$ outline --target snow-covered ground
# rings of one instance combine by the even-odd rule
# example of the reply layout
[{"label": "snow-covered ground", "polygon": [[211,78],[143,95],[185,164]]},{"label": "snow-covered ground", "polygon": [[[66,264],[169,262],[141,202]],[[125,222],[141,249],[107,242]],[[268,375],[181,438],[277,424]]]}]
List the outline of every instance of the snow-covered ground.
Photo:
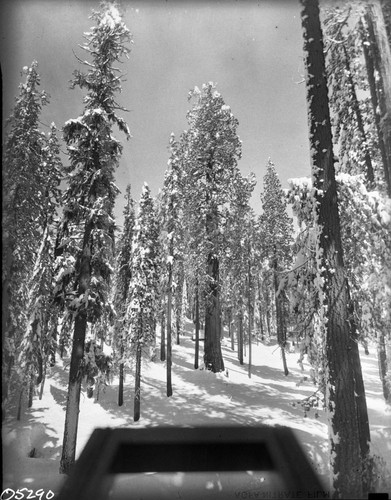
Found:
[{"label": "snow-covered ground", "polygon": [[[166,398],[166,363],[159,361],[142,364],[142,383],[141,420],[133,423],[133,378],[127,374],[123,407],[117,407],[117,380],[100,392],[99,401],[87,398],[84,389],[81,398],[77,453],[81,452],[95,427],[143,427],[165,425],[189,426],[206,425],[236,425],[251,426],[255,425],[286,426],[292,428],[315,469],[328,490],[328,450],[326,417],[322,410],[311,409],[305,417],[302,406],[296,403],[316,392],[309,376],[309,367],[305,362],[303,372],[297,362],[299,356],[293,349],[286,355],[290,373],[286,377],[283,372],[280,351],[275,341],[253,344],[251,379],[248,375],[247,356],[244,365],[239,364],[236,351],[231,350],[229,338],[223,339],[223,354],[227,373],[214,374],[202,369],[194,370],[194,343],[191,339],[192,325],[188,322],[180,345],[173,344],[173,397]],[[9,415],[3,425],[3,489],[29,488],[35,491],[40,489],[58,492],[64,478],[58,473],[64,423],[69,360],[65,359],[49,370],[42,399],[35,398],[32,409],[24,411],[21,421],[17,421],[14,414]],[[384,403],[377,367],[376,350],[372,346],[369,356],[361,353],[370,422],[373,454],[382,458],[383,467],[379,469],[379,481],[378,492],[391,492],[391,411]],[[34,457],[27,456],[35,448]]]}]

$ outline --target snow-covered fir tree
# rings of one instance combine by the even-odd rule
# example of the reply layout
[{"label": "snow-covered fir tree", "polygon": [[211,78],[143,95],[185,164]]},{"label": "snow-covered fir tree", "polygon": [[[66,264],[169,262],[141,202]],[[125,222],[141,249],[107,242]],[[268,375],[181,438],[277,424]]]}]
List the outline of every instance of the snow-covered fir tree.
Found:
[{"label": "snow-covered fir tree", "polygon": [[[36,254],[33,271],[28,281],[27,316],[27,325],[20,346],[16,368],[22,385],[22,391],[28,386],[28,406],[32,406],[32,399],[35,385],[41,384],[40,396],[41,396],[45,380],[46,369],[48,362],[54,364],[55,358],[58,318],[58,311],[53,302],[52,292],[54,281],[54,250],[56,234],[57,210],[60,205],[60,184],[62,164],[59,155],[60,149],[55,125],[52,124],[46,147],[43,149],[45,167],[50,174],[46,179],[46,189],[45,194],[41,201],[42,235],[40,239],[40,247]],[[20,416],[21,407],[17,412]],[[22,398],[18,398],[21,405]]]},{"label": "snow-covered fir tree", "polygon": [[132,245],[135,222],[135,215],[134,202],[131,193],[131,188],[129,184],[126,189],[126,205],[123,213],[124,217],[124,222],[123,229],[118,241],[116,255],[116,265],[114,286],[113,301],[116,316],[115,318],[113,336],[113,346],[115,355],[115,359],[119,366],[119,382],[118,405],[122,407],[123,401],[124,377],[125,363],[124,356],[125,350],[126,328],[126,313],[128,298],[129,288],[132,276],[131,272],[132,252]]},{"label": "snow-covered fir tree", "polygon": [[275,310],[277,337],[281,350],[284,372],[287,376],[289,372],[286,362],[285,349],[287,337],[288,307],[286,293],[284,286],[284,274],[291,265],[292,257],[291,249],[293,229],[293,220],[288,216],[287,209],[287,204],[283,190],[274,165],[269,158],[267,166],[267,171],[263,181],[264,190],[261,196],[263,213],[260,217],[261,244],[263,251],[263,258],[268,262],[271,271],[268,276],[270,280],[270,287],[273,291]]},{"label": "snow-covered fir tree", "polygon": [[161,199],[161,227],[162,273],[160,280],[163,288],[162,297],[167,330],[166,347],[167,381],[167,396],[172,396],[172,379],[171,375],[172,357],[172,322],[173,310],[175,310],[177,334],[177,343],[179,343],[180,325],[182,318],[182,305],[183,285],[185,273],[183,267],[183,225],[182,220],[183,212],[181,192],[183,188],[182,183],[182,170],[180,144],[171,133],[170,142],[170,148],[171,152],[165,176]]},{"label": "snow-covered fir tree", "polygon": [[123,109],[116,101],[116,95],[121,89],[121,72],[116,66],[119,60],[129,53],[128,44],[131,40],[131,34],[125,25],[115,4],[103,4],[101,11],[93,11],[91,17],[96,23],[85,36],[85,43],[81,47],[90,57],[90,61],[79,60],[86,68],[85,72],[75,71],[72,86],[86,90],[83,113],[75,119],[68,120],[64,127],[64,139],[67,145],[70,165],[64,170],[68,186],[64,194],[64,211],[56,251],[58,258],[58,270],[55,294],[57,301],[63,304],[68,311],[74,326],[64,438],[60,468],[63,473],[68,472],[75,459],[80,395],[83,372],[86,333],[89,325],[96,324],[107,311],[113,259],[115,222],[113,216],[114,203],[118,190],[114,183],[114,175],[122,149],[118,140],[114,138],[112,131],[114,124],[129,138],[129,130],[124,120],[117,113],[117,109]]},{"label": "snow-covered fir tree", "polygon": [[47,92],[39,90],[40,80],[37,61],[33,61],[30,67],[22,68],[27,81],[19,86],[20,91],[15,103],[13,111],[7,123],[9,130],[6,135],[3,157],[2,179],[3,185],[2,218],[2,295],[3,299],[2,328],[3,361],[2,390],[3,404],[7,399],[10,379],[22,337],[26,330],[28,318],[26,306],[29,300],[29,285],[45,230],[48,218],[55,209],[57,201],[57,191],[59,180],[56,163],[50,155],[54,153],[53,134],[48,138],[39,128],[39,124],[42,107],[48,104]]},{"label": "snow-covered fir tree", "polygon": [[155,348],[155,334],[157,318],[158,284],[160,268],[159,255],[159,240],[158,225],[155,208],[148,185],[144,184],[138,208],[134,231],[131,261],[131,278],[128,295],[128,303],[126,315],[128,330],[128,337],[125,341],[125,356],[130,364],[135,357],[135,384],[134,407],[134,420],[138,421],[140,417],[141,405],[141,370],[143,353],[148,350],[147,354],[151,359],[151,349]]}]

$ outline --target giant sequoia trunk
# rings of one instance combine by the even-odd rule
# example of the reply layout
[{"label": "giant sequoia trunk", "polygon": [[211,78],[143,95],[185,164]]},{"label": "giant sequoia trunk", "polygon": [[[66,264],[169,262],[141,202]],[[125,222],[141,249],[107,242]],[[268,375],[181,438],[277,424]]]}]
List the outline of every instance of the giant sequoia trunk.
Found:
[{"label": "giant sequoia trunk", "polygon": [[322,33],[319,18],[319,9],[318,2],[314,0],[301,0],[305,58],[307,95],[310,135],[311,160],[313,181],[317,194],[317,202],[316,215],[319,231],[318,255],[320,260],[319,272],[323,281],[321,292],[325,317],[325,364],[326,406],[329,425],[330,455],[335,498],[362,497],[365,487],[363,476],[364,461],[369,451],[369,431],[364,392],[356,394],[356,390],[363,391],[363,381],[355,331],[350,308],[351,304],[343,261],[335,172],[324,58]]},{"label": "giant sequoia trunk", "polygon": [[[82,364],[84,355],[85,341],[87,325],[87,303],[83,306],[79,308],[75,317],[73,343],[72,348],[67,401],[62,454],[60,464],[60,473],[64,473],[68,474],[75,461],[75,457],[77,437],[81,388],[82,380]],[[91,243],[92,221],[86,223],[86,225],[83,242],[83,249],[80,261],[80,271],[78,285],[78,297],[84,297],[88,291],[90,285],[91,275]]]},{"label": "giant sequoia trunk", "polygon": [[221,327],[220,309],[219,298],[219,262],[217,257],[211,253],[208,255],[207,270],[207,274],[210,280],[208,297],[206,299],[205,310],[205,336],[204,361],[206,368],[214,372],[219,372],[224,370],[224,364],[221,349],[221,339],[220,341]]}]

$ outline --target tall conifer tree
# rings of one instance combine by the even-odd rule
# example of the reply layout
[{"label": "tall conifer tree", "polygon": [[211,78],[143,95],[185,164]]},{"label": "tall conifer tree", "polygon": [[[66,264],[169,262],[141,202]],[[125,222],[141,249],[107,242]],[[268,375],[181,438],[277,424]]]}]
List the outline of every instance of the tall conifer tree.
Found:
[{"label": "tall conifer tree", "polygon": [[326,406],[329,425],[330,454],[334,494],[337,499],[352,495],[361,498],[366,489],[364,467],[368,455],[370,434],[357,341],[357,333],[352,312],[349,290],[344,267],[332,140],[325,67],[322,32],[320,24],[318,2],[313,0],[301,0],[302,8],[301,16],[304,40],[304,56],[306,68],[306,79],[312,174],[316,200],[314,214],[318,229],[318,238],[316,247],[317,269],[316,279],[320,289],[325,335],[325,362]]},{"label": "tall conifer tree", "polygon": [[129,50],[126,44],[131,40],[130,32],[124,24],[115,4],[104,4],[101,11],[95,12],[90,16],[96,23],[85,36],[86,41],[82,48],[91,56],[91,62],[81,61],[87,68],[86,72],[75,71],[72,86],[87,90],[84,100],[85,106],[83,114],[77,118],[67,121],[64,127],[64,138],[67,145],[70,165],[66,170],[68,187],[64,195],[64,214],[56,252],[59,257],[59,268],[58,281],[55,293],[60,302],[65,300],[67,308],[72,311],[74,328],[63,444],[60,471],[66,474],[74,462],[75,457],[83,361],[87,326],[99,320],[108,302],[109,282],[111,274],[114,244],[114,228],[113,207],[118,190],[114,183],[114,173],[118,163],[122,148],[112,134],[113,125],[117,125],[129,139],[129,130],[123,119],[117,115],[117,109],[121,109],[114,97],[121,89],[121,73],[115,66],[122,56],[127,56]]},{"label": "tall conifer tree", "polygon": [[141,373],[143,350],[155,347],[155,334],[157,314],[158,282],[160,269],[159,260],[159,239],[157,216],[148,185],[144,184],[139,204],[132,247],[131,274],[131,280],[128,295],[129,299],[127,311],[128,335],[130,340],[126,343],[128,347],[126,354],[128,359],[135,357],[134,421],[139,421],[141,413]]}]

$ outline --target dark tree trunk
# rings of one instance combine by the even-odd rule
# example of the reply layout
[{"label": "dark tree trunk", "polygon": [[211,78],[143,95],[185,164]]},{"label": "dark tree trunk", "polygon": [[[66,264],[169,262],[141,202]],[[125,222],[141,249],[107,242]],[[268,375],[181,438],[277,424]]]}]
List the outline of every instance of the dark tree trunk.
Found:
[{"label": "dark tree trunk", "polygon": [[205,309],[205,334],[204,357],[205,367],[213,372],[220,372],[224,370],[224,364],[221,349],[221,342],[220,338],[221,328],[220,307],[219,300],[219,262],[217,257],[213,254],[209,254],[208,259],[207,274],[210,280],[209,289],[209,296],[206,300]]},{"label": "dark tree trunk", "polygon": [[317,189],[317,215],[320,233],[319,240],[319,248],[322,253],[320,272],[324,283],[322,289],[327,320],[325,327],[326,338],[325,349],[325,359],[326,406],[330,432],[331,466],[335,499],[350,497],[361,498],[364,492],[363,471],[364,441],[368,446],[369,436],[360,435],[366,432],[367,415],[365,419],[354,391],[363,384],[357,345],[354,338],[349,292],[344,270],[333,153],[324,57],[322,32],[320,24],[318,2],[314,0],[301,0],[302,8],[301,18],[303,27],[310,143],[312,172],[314,188]]},{"label": "dark tree trunk", "polygon": [[20,390],[18,402],[17,417],[16,416],[17,421],[20,421],[21,419],[22,407],[24,390],[23,386],[21,390]]},{"label": "dark tree trunk", "polygon": [[[75,459],[78,425],[81,387],[82,379],[82,364],[84,355],[86,331],[87,327],[87,314],[86,307],[80,307],[75,317],[74,324],[74,332],[69,375],[68,393],[66,411],[62,454],[60,462],[60,473],[68,474],[74,464]],[[86,223],[86,225],[83,243],[83,251],[80,260],[80,271],[78,283],[78,296],[84,296],[89,288],[91,277],[91,243],[92,221]]]},{"label": "dark tree trunk", "polygon": [[229,336],[231,340],[231,348],[233,352],[235,348],[234,331],[232,327],[232,307],[229,307],[228,312],[228,320]]},{"label": "dark tree trunk", "polygon": [[183,262],[181,261],[177,261],[178,266],[178,278],[177,276],[178,281],[177,286],[175,292],[175,307],[176,329],[176,342],[178,346],[180,343],[180,337],[182,333],[181,331],[182,317],[182,310],[183,288],[184,281]]},{"label": "dark tree trunk", "polygon": [[277,340],[281,350],[281,355],[283,364],[283,368],[285,376],[289,375],[289,371],[287,366],[285,349],[286,341],[286,324],[284,314],[283,298],[282,298],[281,294],[278,294],[278,290],[279,286],[277,274],[277,259],[275,256],[273,264],[273,277],[275,296],[276,319],[277,335]]},{"label": "dark tree trunk", "polygon": [[173,392],[172,389],[172,266],[170,262],[168,265],[168,276],[167,299],[167,347],[166,352],[167,356],[166,367],[166,391],[167,397],[171,397]]},{"label": "dark tree trunk", "polygon": [[29,374],[28,389],[28,408],[31,408],[33,404],[33,400],[35,384],[35,376],[34,369],[31,369],[30,376]]},{"label": "dark tree trunk", "polygon": [[165,362],[166,358],[166,345],[165,332],[166,328],[165,319],[165,314],[164,307],[162,308],[161,317],[161,334],[160,355],[160,360]]},{"label": "dark tree trunk", "polygon": [[[372,12],[368,5],[364,20],[366,27],[366,32],[361,21],[360,25],[360,29],[364,54],[373,110],[379,145],[383,165],[384,177],[388,195],[391,196],[391,126],[390,122],[391,106],[391,91],[387,88],[391,83],[386,81],[390,77],[389,73],[385,73],[384,63],[382,63],[382,55],[379,51],[378,42],[376,38]],[[387,94],[384,90],[388,90]]]},{"label": "dark tree trunk", "polygon": [[391,377],[389,371],[389,363],[387,358],[386,339],[384,332],[381,332],[378,339],[377,346],[378,359],[379,371],[380,379],[382,383],[383,393],[385,401],[389,404],[391,404],[391,383],[390,381]]},{"label": "dark tree trunk", "polygon": [[46,379],[47,366],[47,362],[45,358],[43,365],[43,370],[41,382],[39,394],[39,400],[42,400],[43,393]]},{"label": "dark tree trunk", "polygon": [[248,329],[249,343],[248,352],[249,356],[248,365],[248,375],[250,379],[251,377],[252,363],[252,308],[250,300],[249,299],[248,312]]},{"label": "dark tree trunk", "polygon": [[[142,350],[142,346],[141,339],[138,339],[137,343],[136,352],[136,361],[135,380],[135,384],[134,407],[134,416],[133,418],[135,422],[139,421],[140,417],[141,397],[141,370]],[[138,334],[141,335],[141,332]]]},{"label": "dark tree trunk", "polygon": [[[118,406],[122,406],[123,405],[124,385],[124,365],[123,361],[121,361],[119,365],[119,378],[118,399]],[[122,337],[121,336],[120,349],[120,354],[121,360],[123,359],[124,353],[124,341]]]},{"label": "dark tree trunk", "polygon": [[199,368],[199,343],[200,321],[199,300],[199,293],[198,282],[195,289],[195,355],[194,368],[197,369]]},{"label": "dark tree trunk", "polygon": [[345,60],[345,67],[348,75],[349,89],[350,90],[353,108],[356,116],[357,125],[362,139],[362,148],[364,152],[364,157],[366,168],[365,174],[367,182],[370,188],[373,187],[374,181],[374,173],[365,130],[356,90],[355,84],[353,78],[350,66],[350,62],[345,45],[343,45],[344,56]]},{"label": "dark tree trunk", "polygon": [[238,328],[237,332],[238,340],[238,359],[240,364],[242,365],[244,364],[243,353],[243,315],[241,310],[238,314]]}]

